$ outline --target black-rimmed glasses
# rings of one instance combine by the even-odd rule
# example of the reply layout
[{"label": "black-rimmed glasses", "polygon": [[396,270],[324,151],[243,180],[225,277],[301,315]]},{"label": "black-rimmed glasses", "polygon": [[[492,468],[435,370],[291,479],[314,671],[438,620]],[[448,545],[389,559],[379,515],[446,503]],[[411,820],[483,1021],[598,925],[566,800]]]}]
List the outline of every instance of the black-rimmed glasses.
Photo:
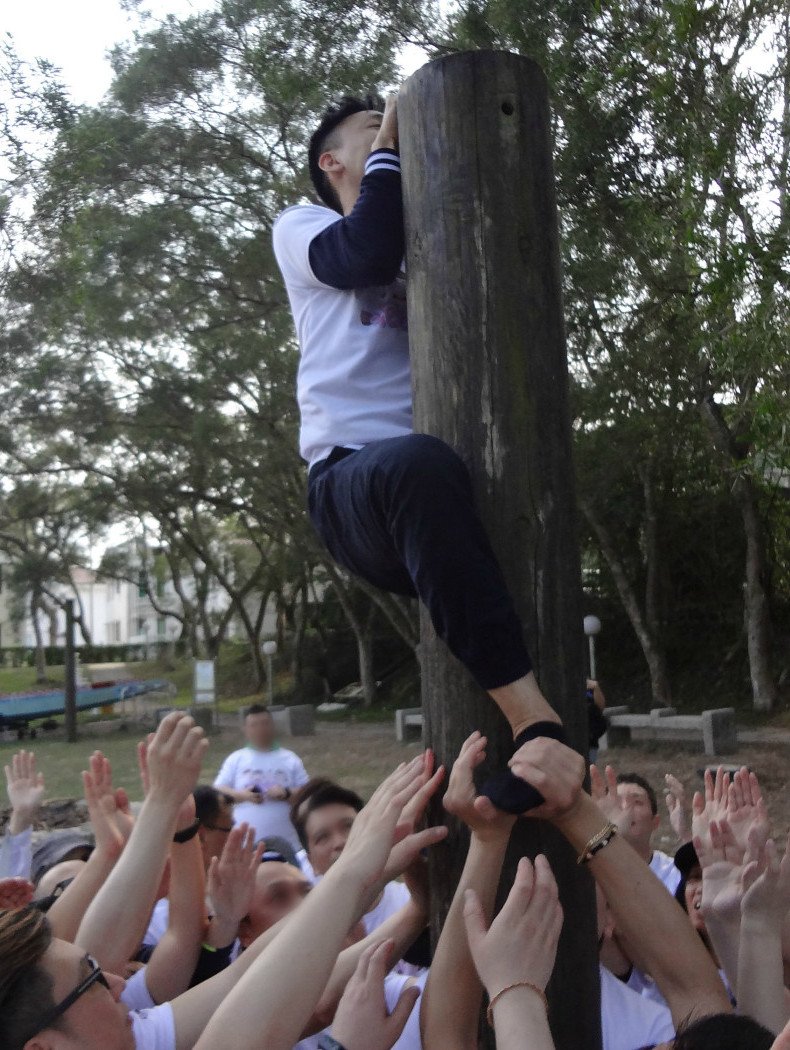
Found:
[{"label": "black-rimmed glasses", "polygon": [[97,982],[103,985],[109,991],[110,986],[97,961],[92,956],[85,956],[91,968],[90,974],[60,1002],[56,1005],[42,1017],[36,1029],[29,1038],[48,1028],[72,1006]]}]

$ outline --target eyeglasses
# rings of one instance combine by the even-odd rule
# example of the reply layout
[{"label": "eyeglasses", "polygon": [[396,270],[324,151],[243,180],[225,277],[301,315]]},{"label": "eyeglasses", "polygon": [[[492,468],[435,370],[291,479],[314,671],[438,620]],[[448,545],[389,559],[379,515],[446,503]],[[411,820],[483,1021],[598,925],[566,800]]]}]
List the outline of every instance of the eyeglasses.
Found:
[{"label": "eyeglasses", "polygon": [[36,1030],[32,1032],[29,1038],[48,1028],[73,1005],[97,982],[110,991],[110,986],[97,961],[91,956],[84,957],[91,967],[91,973],[59,1003],[55,1006],[42,1017]]}]

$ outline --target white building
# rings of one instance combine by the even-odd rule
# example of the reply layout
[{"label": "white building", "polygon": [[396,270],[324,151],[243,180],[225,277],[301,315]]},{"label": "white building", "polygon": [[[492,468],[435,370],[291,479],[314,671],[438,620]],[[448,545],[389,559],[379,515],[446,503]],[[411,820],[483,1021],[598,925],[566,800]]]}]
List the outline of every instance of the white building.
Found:
[{"label": "white building", "polygon": [[[181,635],[181,622],[174,617],[166,615],[163,609],[181,613],[182,603],[171,578],[160,578],[150,582],[154,590],[155,603],[149,596],[141,570],[139,584],[128,579],[115,579],[100,575],[94,570],[76,566],[71,569],[72,587],[59,583],[52,584],[51,589],[60,599],[75,599],[75,612],[82,615],[93,645],[110,645],[139,646],[144,650],[149,644],[174,641]],[[34,647],[36,642],[35,626],[28,609],[23,621],[15,626],[10,617],[8,588],[2,585],[2,566],[0,562],[0,646]],[[52,625],[49,617],[42,612],[38,613],[40,629],[46,644],[64,645],[65,639],[65,612],[59,607],[56,612],[56,638],[52,638]],[[214,581],[206,600],[208,614],[220,615],[227,610],[230,599],[226,592]],[[276,631],[276,609],[271,601],[263,622],[262,637],[271,636]],[[193,577],[186,576],[181,579],[182,591],[188,600],[194,597],[197,584]],[[227,639],[244,637],[244,631],[237,617],[232,617],[226,635]],[[79,628],[76,633],[76,643],[79,648],[84,642]],[[133,568],[125,574],[132,578],[135,574]],[[127,561],[134,567],[134,554]],[[124,547],[120,553],[128,553],[130,548]]]}]

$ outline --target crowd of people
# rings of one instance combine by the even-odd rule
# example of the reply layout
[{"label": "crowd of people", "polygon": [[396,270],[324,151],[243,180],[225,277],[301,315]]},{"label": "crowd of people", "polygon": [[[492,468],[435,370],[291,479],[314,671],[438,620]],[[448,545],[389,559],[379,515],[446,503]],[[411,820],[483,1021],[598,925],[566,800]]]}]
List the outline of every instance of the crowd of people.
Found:
[{"label": "crowd of people", "polygon": [[[276,745],[270,711],[255,705],[245,716],[245,745],[227,757],[211,784],[200,781],[208,740],[187,714],[170,713],[138,749],[143,801],[135,812],[102,753],[92,754],[82,780],[92,828],[47,836],[33,848],[32,827],[45,785],[31,753],[20,751],[6,770],[12,817],[0,847],[0,1048],[8,1050],[475,1050],[483,1001],[499,1050],[548,1050],[553,1047],[547,991],[565,915],[548,858],[522,858],[503,907],[492,916],[512,828],[517,820],[547,820],[565,838],[596,885],[601,1028],[604,1050],[790,1050],[786,977],[790,976],[790,851],[779,857],[756,776],[747,770],[707,777],[689,812],[681,783],[669,775],[665,787],[679,847],[673,858],[652,847],[659,806],[652,786],[639,774],[597,769],[569,746],[561,719],[539,687],[511,592],[477,511],[470,472],[454,448],[413,428],[397,100],[366,97],[329,106],[309,140],[308,166],[318,201],[286,208],[273,224],[273,247],[290,301],[300,352],[297,387],[310,519],[335,563],[373,586],[422,602],[438,635],[499,709],[513,736],[512,759],[477,787],[488,741],[473,731],[445,771],[429,750],[398,766],[367,801],[326,777],[310,778],[298,756]],[[425,853],[448,837],[449,823],[467,830],[447,843],[467,843],[463,868],[435,945],[427,935],[431,904]],[[601,687],[590,680],[586,693],[591,751],[605,727]],[[448,820],[427,824],[428,804],[441,793]],[[597,1028],[579,1035],[580,1046],[596,1045]],[[441,249],[426,230],[426,242],[441,267]],[[554,1010],[574,1011],[574,1002],[554,1002]]]},{"label": "crowd of people", "polygon": [[[756,774],[745,769],[709,774],[689,808],[681,781],[668,775],[664,790],[679,848],[672,858],[651,845],[659,822],[657,793],[641,775],[590,766],[563,742],[539,736],[518,752],[512,770],[539,791],[545,801],[521,819],[499,810],[474,785],[488,742],[478,733],[470,734],[447,774],[428,750],[398,767],[365,803],[356,793],[324,777],[309,778],[297,756],[276,746],[268,710],[255,706],[246,717],[246,747],[225,760],[213,784],[199,783],[209,741],[188,715],[172,712],[138,748],[143,802],[136,808],[113,782],[109,760],[97,750],[81,777],[91,828],[32,836],[46,784],[31,752],[19,751],[5,769],[12,816],[0,845],[0,1045],[7,1050],[245,1048],[267,1050],[472,1050],[477,1044],[483,994],[499,1050],[547,1050],[553,1046],[546,993],[564,920],[556,883],[547,858],[522,859],[506,902],[491,920],[510,832],[517,819],[548,820],[564,835],[596,882],[603,1050],[789,1049],[790,853],[779,856]],[[440,793],[446,813],[469,829],[465,864],[434,950],[427,936],[430,903],[425,852],[447,836],[446,825],[426,825],[427,804]]]}]

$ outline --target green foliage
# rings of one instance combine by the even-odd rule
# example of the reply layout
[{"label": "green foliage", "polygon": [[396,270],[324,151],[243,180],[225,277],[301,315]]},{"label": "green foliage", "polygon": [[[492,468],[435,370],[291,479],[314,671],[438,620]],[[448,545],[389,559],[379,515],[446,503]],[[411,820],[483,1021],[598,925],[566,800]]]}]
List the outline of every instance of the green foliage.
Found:
[{"label": "green foliage", "polygon": [[[441,17],[434,3],[272,0],[220,0],[186,19],[170,17],[115,52],[113,87],[101,105],[76,110],[48,69],[23,70],[8,51],[3,75],[25,107],[2,112],[7,127],[38,127],[49,136],[41,158],[13,145],[19,181],[0,187],[0,215],[19,214],[19,193],[30,203],[24,228],[5,269],[0,330],[0,459],[7,470],[0,505],[32,480],[63,497],[40,478],[67,479],[95,538],[113,521],[127,522],[156,554],[141,553],[149,582],[172,574],[197,580],[197,594],[183,603],[182,630],[195,647],[220,645],[223,615],[208,612],[200,596],[218,581],[232,610],[247,609],[250,662],[261,634],[249,599],[273,595],[297,665],[313,645],[328,654],[321,617],[307,601],[324,557],[305,518],[293,391],[297,361],[288,306],[272,253],[269,230],[280,209],[310,192],[303,159],[307,136],[328,99],[338,94],[388,86],[397,77],[397,47],[420,42],[432,56],[467,47],[514,49],[542,63],[552,88],[577,458],[585,556],[600,600],[627,608],[621,590],[625,579],[654,645],[678,671],[726,649],[742,662],[744,537],[735,496],[738,479],[749,478],[765,542],[765,579],[775,626],[777,670],[788,620],[788,331],[788,43],[779,0],[700,6],[690,0],[617,2],[468,0]],[[372,623],[371,595],[351,591],[346,617]],[[104,571],[127,576],[136,569],[118,553]],[[603,552],[599,529],[611,534],[616,565]],[[61,562],[81,557],[77,541],[56,553]],[[36,572],[19,562],[20,579],[31,585]]]}]

